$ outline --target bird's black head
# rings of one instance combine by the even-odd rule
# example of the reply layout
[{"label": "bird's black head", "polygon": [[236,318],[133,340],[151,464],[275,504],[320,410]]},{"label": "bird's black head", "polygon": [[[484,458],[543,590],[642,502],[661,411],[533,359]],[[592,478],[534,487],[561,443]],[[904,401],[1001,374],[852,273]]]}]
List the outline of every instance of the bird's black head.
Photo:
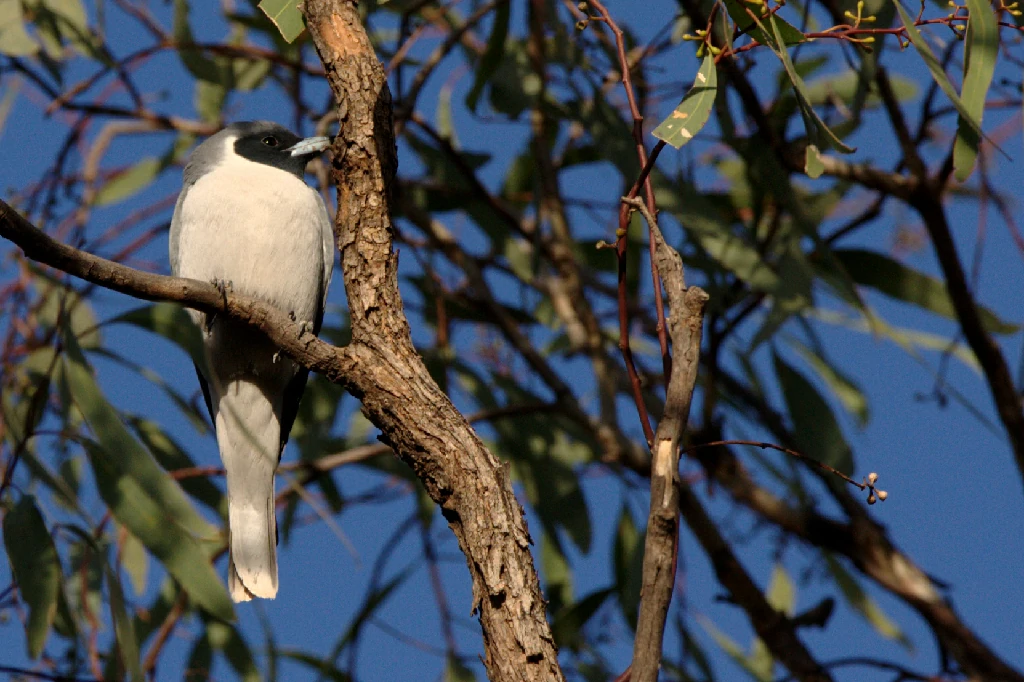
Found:
[{"label": "bird's black head", "polygon": [[[323,151],[327,145],[326,138],[308,138],[304,140],[276,123],[262,121],[234,123],[224,130],[235,136],[234,151],[238,155],[252,161],[281,169],[294,174],[301,178],[309,161]],[[297,143],[315,140],[324,141],[306,144],[296,148]]]}]

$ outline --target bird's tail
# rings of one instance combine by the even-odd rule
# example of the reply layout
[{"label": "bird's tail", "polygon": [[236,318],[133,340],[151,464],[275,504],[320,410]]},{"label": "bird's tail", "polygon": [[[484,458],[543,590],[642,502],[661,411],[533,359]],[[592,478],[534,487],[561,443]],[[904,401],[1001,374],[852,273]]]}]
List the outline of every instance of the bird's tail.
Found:
[{"label": "bird's tail", "polygon": [[227,486],[229,502],[229,556],[228,587],[234,601],[249,601],[252,597],[275,598],[278,588],[278,572],[276,552],[276,529],[274,477],[280,454],[280,427],[278,415],[272,402],[258,386],[242,378],[224,383],[219,395],[216,423],[219,449],[227,474]]}]

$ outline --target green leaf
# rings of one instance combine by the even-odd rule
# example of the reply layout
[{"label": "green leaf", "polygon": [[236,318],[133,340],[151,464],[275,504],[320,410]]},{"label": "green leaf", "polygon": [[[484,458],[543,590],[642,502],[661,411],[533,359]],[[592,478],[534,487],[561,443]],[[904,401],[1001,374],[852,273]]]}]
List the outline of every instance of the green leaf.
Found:
[{"label": "green leaf", "polygon": [[0,53],[15,57],[34,54],[38,51],[39,47],[26,30],[21,0],[4,0],[0,5]]},{"label": "green leaf", "polygon": [[796,601],[796,588],[789,574],[781,564],[775,563],[771,579],[766,592],[766,598],[769,604],[776,610],[790,616],[794,613]]},{"label": "green leaf", "polygon": [[[736,23],[737,27],[755,40],[763,44],[770,44],[770,40],[766,34],[762,23],[751,17],[747,10],[748,5],[742,0],[726,0],[726,5],[730,18]],[[776,17],[779,27],[781,38],[780,42],[784,45],[792,45],[804,42],[807,40],[802,32],[780,18]],[[762,21],[768,17],[760,16]]]},{"label": "green leaf", "polygon": [[[985,0],[966,0],[969,11],[964,52],[962,99],[965,108],[980,127],[982,122],[987,94],[994,74],[1000,42],[998,20],[993,6]],[[953,150],[955,176],[960,183],[966,181],[974,167],[980,144],[980,136],[961,115],[958,120],[958,129]]]},{"label": "green leaf", "polygon": [[839,561],[830,554],[823,553],[829,570],[845,599],[879,634],[887,639],[896,641],[909,651],[913,653],[914,648],[913,644],[897,625],[886,615],[878,605],[863,589],[857,581],[842,565]]},{"label": "green leaf", "polygon": [[615,587],[611,587],[593,592],[577,602],[560,610],[554,615],[551,630],[559,649],[568,648],[575,650],[585,642],[582,632],[585,625],[615,591]]},{"label": "green leaf", "polygon": [[196,79],[193,101],[196,112],[204,122],[216,124],[220,122],[228,93],[227,86],[218,82]]},{"label": "green leaf", "polygon": [[299,0],[261,0],[258,7],[278,29],[286,42],[291,43],[300,35],[305,28],[303,15],[299,10]]},{"label": "green leaf", "polygon": [[303,664],[319,674],[317,679],[328,679],[334,682],[352,682],[352,677],[346,672],[341,670],[326,657],[322,658],[316,655],[294,650],[282,649],[277,652],[281,656]]},{"label": "green leaf", "polygon": [[[837,249],[833,253],[856,283],[876,290],[892,298],[909,303],[952,320],[957,320],[956,312],[945,285],[942,281],[913,269],[881,253],[858,249]],[[978,305],[979,316],[985,329],[991,333],[1010,334],[1019,330],[1020,326],[1004,322],[994,312]]]},{"label": "green leaf", "polygon": [[218,62],[205,56],[202,51],[190,46],[195,44],[189,22],[189,15],[190,9],[188,0],[175,0],[174,5],[173,30],[174,37],[178,44],[178,54],[187,70],[197,79],[214,83],[226,84],[226,75],[224,70]]},{"label": "green leaf", "polygon": [[540,546],[540,566],[544,579],[544,593],[549,605],[549,612],[555,613],[573,600],[572,572],[557,536],[545,532],[541,535]]},{"label": "green leaf", "polygon": [[229,664],[243,682],[260,682],[262,677],[253,657],[252,653],[239,631],[232,625],[213,621],[209,621],[206,628],[207,636],[213,649],[223,653]]},{"label": "green leaf", "polygon": [[695,78],[694,84],[674,111],[653,131],[653,135],[678,149],[691,140],[708,121],[717,95],[717,72],[713,55],[706,54]]},{"label": "green leaf", "polygon": [[106,400],[95,381],[88,365],[73,337],[65,333],[65,354],[63,358],[61,377],[74,403],[97,438],[98,443],[84,439],[101,498],[105,501],[116,519],[138,538],[182,585],[195,603],[216,617],[226,621],[234,618],[233,608],[225,588],[216,575],[210,560],[213,551],[223,545],[223,537],[196,512],[179,486],[154,460],[151,454],[134,439],[125,427],[118,413]]},{"label": "green leaf", "polygon": [[786,363],[778,354],[773,352],[774,367],[792,421],[795,439],[802,454],[834,468],[847,475],[853,473],[853,454],[830,407],[814,386],[801,374]]},{"label": "green leaf", "polygon": [[153,157],[146,157],[124,171],[112,177],[97,193],[94,200],[94,205],[103,206],[115,203],[133,196],[151,183],[158,175],[164,167],[159,158]]},{"label": "green leaf", "polygon": [[829,363],[820,355],[803,344],[793,340],[791,344],[815,371],[818,375],[828,386],[843,405],[856,419],[859,426],[863,427],[868,423],[869,411],[867,400],[860,388],[850,379]]},{"label": "green leaf", "polygon": [[[195,467],[195,463],[178,443],[165,432],[157,423],[138,417],[131,417],[129,422],[136,435],[153,455],[162,468],[169,472]],[[179,483],[184,491],[222,517],[227,518],[227,499],[223,492],[206,476],[195,476],[182,479]]]},{"label": "green leaf", "polygon": [[201,335],[185,309],[174,303],[159,302],[140,307],[122,314],[108,321],[108,323],[127,323],[153,332],[169,340],[187,353],[192,360],[208,375],[205,369],[205,353]]},{"label": "green leaf", "polygon": [[505,0],[498,4],[495,10],[491,32],[483,55],[475,70],[475,76],[473,85],[466,98],[466,106],[475,114],[479,99],[485,85],[492,77],[501,64],[505,49],[509,26],[511,4],[510,0]]},{"label": "green leaf", "polygon": [[820,172],[820,160],[817,156],[819,148],[830,146],[840,152],[847,154],[854,153],[856,149],[845,145],[828,127],[814,109],[808,98],[804,82],[795,69],[786,48],[780,26],[782,22],[773,14],[768,21],[772,28],[773,39],[769,39],[768,43],[779,58],[793,86],[795,95],[803,118],[809,141],[807,152],[807,164],[808,176],[813,172]]},{"label": "green leaf", "polygon": [[55,59],[60,58],[62,41],[66,40],[83,54],[110,66],[109,57],[96,48],[96,42],[88,26],[88,16],[81,0],[42,0],[41,4],[36,6],[35,24],[41,36],[48,36],[54,43],[50,48]]},{"label": "green leaf", "polygon": [[142,543],[129,532],[125,531],[124,539],[120,552],[121,563],[125,570],[131,578],[135,595],[140,597],[145,593],[148,574],[148,556]]},{"label": "green leaf", "polygon": [[29,608],[29,615],[25,622],[28,656],[34,660],[40,656],[55,618],[62,576],[60,561],[55,545],[32,495],[24,495],[14,507],[4,515],[3,524],[4,542],[14,579],[17,584],[22,600]]},{"label": "green leaf", "polygon": [[770,654],[760,639],[755,638],[751,654],[747,654],[734,640],[720,630],[706,617],[698,616],[698,620],[702,626],[728,656],[738,664],[757,682],[771,682],[772,678],[773,661]]},{"label": "green leaf", "polygon": [[193,646],[190,652],[186,667],[188,673],[186,677],[187,682],[199,682],[211,679],[211,672],[213,664],[213,651],[208,637],[204,635],[196,638]]},{"label": "green leaf", "polygon": [[114,623],[114,629],[121,661],[128,674],[128,679],[132,682],[146,682],[141,667],[139,645],[134,628],[133,620],[127,612],[124,595],[118,577],[108,564],[104,563],[103,568],[108,590],[110,607]]},{"label": "green leaf", "polygon": [[925,62],[935,82],[952,103],[960,115],[960,122],[981,138],[983,135],[979,121],[975,119],[971,112],[963,103],[943,69],[941,64],[920,32],[914,24],[914,21],[904,8],[899,0],[893,0],[909,39]]},{"label": "green leaf", "polygon": [[624,617],[629,627],[635,630],[640,600],[644,546],[644,537],[638,530],[627,507],[624,503],[617,530],[614,548],[614,574],[616,578],[615,588]]},{"label": "green leaf", "polygon": [[455,656],[448,656],[444,677],[444,682],[476,682],[476,674]]},{"label": "green leaf", "polygon": [[808,144],[805,150],[805,165],[804,170],[807,176],[813,179],[819,178],[824,171],[824,165],[821,159],[820,151],[815,144]]}]

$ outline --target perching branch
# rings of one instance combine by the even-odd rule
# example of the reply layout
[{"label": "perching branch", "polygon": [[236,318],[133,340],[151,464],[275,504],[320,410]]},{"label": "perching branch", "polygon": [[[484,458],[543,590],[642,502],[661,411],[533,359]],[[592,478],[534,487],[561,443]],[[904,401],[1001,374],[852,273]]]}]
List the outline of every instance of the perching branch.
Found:
[{"label": "perching branch", "polygon": [[530,539],[521,507],[515,499],[506,470],[488,450],[430,376],[413,345],[397,284],[397,257],[392,248],[391,188],[397,163],[391,120],[391,102],[383,71],[359,18],[356,2],[349,0],[310,1],[305,8],[309,27],[339,105],[341,124],[332,171],[339,190],[336,238],[340,251],[352,325],[352,342],[347,348],[336,348],[317,339],[283,312],[250,298],[219,290],[211,284],[142,272],[55,242],[20,216],[7,204],[0,201],[0,235],[20,246],[30,258],[96,284],[143,299],[176,302],[212,314],[228,315],[260,329],[291,358],[343,387],[362,401],[364,413],[383,432],[380,438],[413,468],[453,529],[466,558],[473,582],[473,602],[483,629],[488,675],[493,681],[563,680],[529,548]]}]

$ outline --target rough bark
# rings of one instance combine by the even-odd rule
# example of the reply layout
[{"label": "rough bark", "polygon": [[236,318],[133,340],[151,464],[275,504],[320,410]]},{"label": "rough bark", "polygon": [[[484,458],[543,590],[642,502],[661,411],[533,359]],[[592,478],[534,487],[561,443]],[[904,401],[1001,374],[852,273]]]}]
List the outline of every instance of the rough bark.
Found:
[{"label": "rough bark", "polygon": [[662,657],[665,621],[671,603],[675,574],[675,560],[678,549],[679,489],[679,447],[687,422],[698,372],[704,313],[708,295],[698,287],[686,287],[681,256],[666,243],[655,218],[642,200],[623,197],[623,201],[640,211],[648,222],[659,270],[664,278],[665,291],[671,314],[667,322],[675,358],[667,384],[664,412],[656,430],[652,448],[651,494],[642,573],[642,595],[635,638],[631,680],[635,682],[657,682]]},{"label": "rough bark", "polygon": [[333,173],[338,189],[338,215],[335,229],[351,316],[352,343],[340,349],[320,341],[284,313],[257,300],[221,291],[207,283],[141,272],[56,242],[29,223],[6,204],[0,201],[0,235],[20,246],[28,257],[105,287],[143,299],[173,301],[207,312],[232,316],[263,330],[290,357],[342,386],[362,402],[364,413],[382,432],[381,438],[415,471],[449,523],[465,555],[473,584],[473,609],[479,613],[485,646],[485,664],[491,681],[564,680],[545,612],[545,605],[529,548],[531,541],[521,507],[514,497],[507,470],[489,451],[431,377],[413,345],[398,289],[397,256],[392,250],[391,189],[397,161],[391,118],[391,102],[383,71],[359,19],[356,2],[350,0],[310,1],[305,8],[309,27],[339,105],[340,131],[336,140]]},{"label": "rough bark", "polygon": [[435,382],[413,346],[398,287],[397,256],[392,249],[391,194],[396,165],[390,93],[382,69],[358,16],[357,3],[350,0],[310,0],[305,7],[307,23],[339,106],[340,127],[332,172],[338,191],[336,234],[351,319],[352,341],[348,350],[355,359],[351,390],[362,402],[364,414],[382,431],[382,438],[416,473],[448,521],[464,552],[473,582],[473,600],[483,629],[488,675],[493,680],[563,680],[529,546],[531,541],[521,507],[514,497],[506,468],[492,455]]}]

